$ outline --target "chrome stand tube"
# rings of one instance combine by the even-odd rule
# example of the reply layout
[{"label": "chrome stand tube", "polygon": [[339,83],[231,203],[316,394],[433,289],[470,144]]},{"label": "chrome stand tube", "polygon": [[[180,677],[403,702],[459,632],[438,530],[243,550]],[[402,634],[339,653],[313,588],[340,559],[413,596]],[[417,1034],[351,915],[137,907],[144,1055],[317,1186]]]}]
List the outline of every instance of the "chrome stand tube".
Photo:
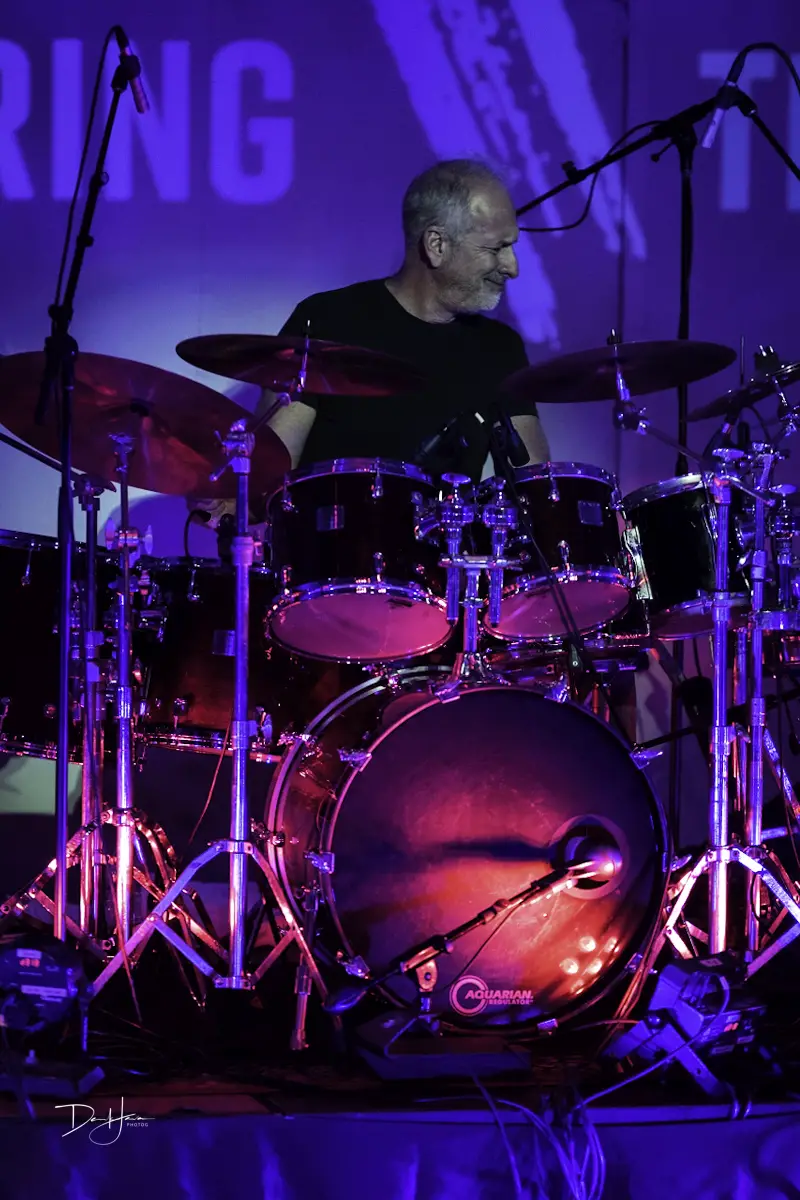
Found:
[{"label": "chrome stand tube", "polygon": [[138,546],[137,532],[129,528],[129,460],[134,440],[126,435],[113,435],[120,486],[120,528],[117,534],[117,547],[119,554],[119,572],[116,611],[116,628],[117,672],[115,713],[117,728],[116,810],[118,817],[116,840],[116,910],[119,945],[127,942],[131,933],[135,827],[133,808],[133,767],[132,744],[133,708],[132,693],[132,638],[130,552]]},{"label": "chrome stand tube", "polygon": [[[748,739],[747,733],[743,725],[737,725],[734,737],[734,768],[736,788],[736,813],[743,829],[745,820],[746,804],[748,755],[747,751]],[[747,672],[748,660],[748,630],[744,628],[736,631],[736,640],[733,670],[733,704],[743,709],[746,704],[748,697]]]},{"label": "chrome stand tube", "polygon": [[236,534],[232,543],[232,559],[234,567],[235,607],[235,684],[231,730],[232,764],[230,836],[231,846],[229,867],[229,914],[230,944],[228,985],[235,988],[250,986],[244,970],[247,904],[247,853],[245,846],[250,832],[247,787],[247,776],[250,742],[256,732],[255,722],[248,721],[249,606],[249,577],[254,555],[254,541],[248,530],[250,456],[253,448],[253,437],[241,431],[233,448],[231,467],[236,476]]},{"label": "chrome stand tube", "polygon": [[81,804],[81,826],[89,831],[81,844],[79,925],[83,932],[93,937],[98,936],[100,908],[101,843],[100,816],[102,811],[101,756],[101,731],[99,717],[99,675],[95,656],[102,637],[96,629],[97,617],[97,585],[96,574],[99,497],[104,489],[86,475],[76,482],[76,493],[86,519],[86,572],[82,610],[81,633],[84,670],[83,689],[83,758]]},{"label": "chrome stand tube", "polygon": [[728,683],[727,642],[730,607],[730,594],[728,590],[728,549],[731,485],[729,480],[721,471],[714,479],[712,485],[716,516],[716,574],[713,607],[713,645],[714,653],[713,676],[713,721],[711,745],[712,777],[709,807],[709,949],[712,955],[725,951],[727,943],[727,909],[728,893],[727,856],[721,853],[728,844],[728,788],[731,730],[727,722],[728,698]]}]

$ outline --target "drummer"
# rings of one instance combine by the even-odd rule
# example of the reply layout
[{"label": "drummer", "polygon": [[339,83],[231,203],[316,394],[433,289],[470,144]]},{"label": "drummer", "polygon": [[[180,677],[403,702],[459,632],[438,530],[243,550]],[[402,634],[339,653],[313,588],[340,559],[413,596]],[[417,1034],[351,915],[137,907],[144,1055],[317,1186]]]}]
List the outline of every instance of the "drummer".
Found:
[{"label": "drummer", "polygon": [[[335,458],[378,457],[414,462],[425,446],[424,467],[434,475],[453,470],[480,480],[489,453],[489,428],[497,419],[498,386],[510,375],[528,365],[523,340],[508,324],[485,316],[500,304],[508,281],[517,277],[519,269],[514,247],[519,235],[514,207],[501,178],[479,162],[465,159],[439,162],[410,182],[401,207],[405,252],[401,269],[394,275],[312,295],[297,305],[280,332],[366,348],[403,360],[428,381],[422,391],[385,397],[317,396],[307,393],[276,414],[271,423],[291,454],[292,468]],[[531,463],[548,460],[550,451],[534,402],[507,398],[502,401]],[[444,433],[431,450],[431,440]]]}]

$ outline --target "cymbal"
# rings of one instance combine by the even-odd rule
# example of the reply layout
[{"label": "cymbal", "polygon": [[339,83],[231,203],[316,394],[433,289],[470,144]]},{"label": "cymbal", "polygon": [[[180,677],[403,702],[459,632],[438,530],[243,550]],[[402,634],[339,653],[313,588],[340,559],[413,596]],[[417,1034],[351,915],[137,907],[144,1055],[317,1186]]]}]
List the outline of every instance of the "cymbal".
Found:
[{"label": "cymbal", "polygon": [[739,388],[731,390],[688,415],[689,422],[720,416],[728,416],[733,419],[746,408],[777,393],[792,384],[800,381],[800,363],[791,363],[783,366],[772,375],[762,379],[754,379]]},{"label": "cymbal", "polygon": [[246,334],[223,334],[196,337],[182,341],[176,347],[176,352],[184,361],[209,372],[274,390],[285,390],[296,382],[307,349],[306,383],[304,390],[314,394],[365,396],[381,396],[421,390],[424,385],[424,377],[400,360],[361,348],[299,337]]},{"label": "cymbal", "polygon": [[523,369],[505,381],[502,391],[540,403],[560,403],[616,400],[616,366],[620,368],[631,395],[643,395],[689,383],[716,373],[734,361],[737,352],[721,344],[693,341],[663,341],[619,343],[561,356]]},{"label": "cymbal", "polygon": [[[167,494],[227,499],[236,495],[236,478],[229,469],[215,484],[208,477],[224,460],[214,431],[224,434],[236,420],[249,418],[248,412],[226,397],[197,382],[148,365],[109,356],[81,352],[75,362],[72,453],[74,467],[111,479],[115,478],[116,462],[111,434],[129,434],[134,440],[128,480],[132,486]],[[44,352],[28,352],[0,358],[0,421],[17,436],[57,460],[61,460],[57,414],[52,408],[42,426],[35,423],[35,412],[44,365]],[[269,427],[263,426],[256,435],[251,465],[252,490],[264,492],[277,485],[291,464],[287,449]]]}]

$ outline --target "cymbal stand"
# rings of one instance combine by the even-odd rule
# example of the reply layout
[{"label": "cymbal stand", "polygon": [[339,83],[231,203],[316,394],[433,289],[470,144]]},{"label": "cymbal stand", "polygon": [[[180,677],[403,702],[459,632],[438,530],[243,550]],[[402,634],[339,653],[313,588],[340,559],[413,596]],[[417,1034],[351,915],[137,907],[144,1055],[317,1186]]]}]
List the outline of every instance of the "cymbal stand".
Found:
[{"label": "cymbal stand", "polygon": [[84,674],[83,685],[83,760],[81,806],[81,826],[92,830],[81,843],[80,900],[79,924],[82,931],[96,938],[99,933],[101,883],[101,855],[100,816],[102,809],[102,793],[103,729],[100,713],[99,671],[95,657],[104,637],[97,629],[97,585],[96,574],[99,497],[106,488],[103,483],[84,475],[76,483],[75,492],[86,518],[86,574],[81,615],[82,654]]},{"label": "cymbal stand", "polygon": [[[231,725],[232,766],[230,836],[212,843],[187,866],[92,984],[92,996],[97,995],[109,980],[157,931],[204,975],[210,978],[215,988],[242,990],[252,989],[288,946],[295,942],[313,982],[324,999],[327,991],[305,936],[271,865],[252,840],[247,791],[247,771],[250,743],[257,731],[255,722],[248,720],[249,574],[254,555],[254,542],[248,528],[249,500],[248,485],[254,437],[244,421],[236,421],[221,443],[226,462],[211,479],[218,479],[229,466],[236,476],[236,535],[231,542],[235,579],[235,683],[233,715]],[[164,919],[170,908],[202,867],[221,854],[229,855],[229,947],[213,946],[215,958],[223,963],[222,971],[209,963],[189,941],[177,933]],[[245,969],[247,862],[251,857],[265,877],[284,922],[285,933],[253,972]],[[287,394],[277,397],[272,409],[258,420],[256,428],[292,398]]]},{"label": "cymbal stand", "polygon": [[[711,746],[712,778],[709,799],[709,846],[679,881],[672,894],[667,920],[652,944],[642,969],[646,970],[655,962],[666,938],[683,957],[691,957],[691,952],[675,928],[699,876],[709,873],[708,937],[712,955],[728,949],[727,903],[728,899],[728,866],[737,863],[763,883],[799,925],[800,907],[783,883],[766,867],[764,848],[751,842],[746,848],[731,842],[729,828],[729,761],[735,728],[728,724],[728,633],[730,625],[729,556],[730,500],[732,486],[755,498],[762,528],[756,543],[763,551],[766,510],[775,501],[765,498],[763,490],[746,486],[732,474],[731,463],[743,456],[742,451],[722,448],[713,453],[720,466],[711,474],[704,459],[651,426],[643,411],[634,407],[619,368],[617,372],[618,397],[613,418],[616,427],[650,435],[680,450],[699,463],[702,471],[709,476],[714,508],[714,536],[716,551],[716,573],[713,606],[713,716]],[[765,707],[760,687],[750,713],[763,737]],[[756,827],[760,837],[760,813],[746,813],[748,835]],[[758,602],[763,605],[763,577]],[[769,477],[766,466],[758,482]],[[748,773],[748,791],[754,777]],[[758,746],[759,764],[764,759]]]},{"label": "cymbal stand", "polygon": [[132,619],[130,561],[131,552],[139,547],[138,531],[130,527],[129,498],[129,460],[135,443],[128,434],[116,434],[112,436],[117,460],[116,472],[120,485],[120,528],[115,532],[114,547],[119,555],[119,571],[116,610],[116,671],[115,716],[117,725],[116,796],[117,831],[116,840],[116,911],[119,945],[126,943],[131,934],[135,828],[133,809],[133,698],[132,687]]}]

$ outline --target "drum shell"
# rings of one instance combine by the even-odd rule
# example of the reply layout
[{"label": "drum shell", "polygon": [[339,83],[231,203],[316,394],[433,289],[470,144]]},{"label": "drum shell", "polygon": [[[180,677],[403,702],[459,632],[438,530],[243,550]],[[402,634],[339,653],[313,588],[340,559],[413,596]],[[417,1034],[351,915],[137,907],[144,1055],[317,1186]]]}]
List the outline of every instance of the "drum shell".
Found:
[{"label": "drum shell", "polygon": [[[307,742],[292,747],[274,778],[267,809],[272,861],[299,913],[305,888],[320,887],[325,902],[319,944],[327,961],[363,958],[373,974],[417,943],[466,921],[498,898],[516,893],[549,869],[551,857],[569,830],[597,821],[615,832],[627,864],[619,883],[578,898],[564,895],[518,912],[477,959],[473,957],[485,934],[473,933],[439,962],[434,1008],[458,1024],[477,1029],[487,1024],[527,1023],[575,1015],[618,980],[654,925],[662,897],[669,852],[663,814],[648,782],[614,734],[581,707],[556,704],[526,689],[480,685],[447,704],[432,696],[429,688],[444,676],[417,670],[366,683],[335,703],[307,729]],[[490,992],[509,993],[510,1002],[468,1014],[457,1007],[462,978],[481,977]],[[413,1004],[415,988],[405,979],[387,986],[386,993],[394,1003]]]},{"label": "drum shell", "polygon": [[[137,567],[138,597],[136,608],[134,646],[143,676],[143,699],[136,729],[146,743],[201,752],[218,752],[222,746],[233,712],[235,662],[234,657],[235,596],[233,568],[210,559],[141,559]],[[274,590],[270,572],[262,567],[250,567],[248,690],[250,720],[258,706],[270,713],[272,684],[266,668],[265,614]]]},{"label": "drum shell", "polygon": [[624,612],[631,598],[632,569],[623,534],[624,523],[616,477],[598,467],[580,463],[554,462],[515,471],[515,489],[534,531],[536,550],[522,520],[508,539],[507,556],[521,561],[520,571],[506,573],[500,625],[488,628],[492,635],[508,641],[562,636],[565,624],[553,602],[550,582],[558,579],[572,618],[580,632],[598,629]]},{"label": "drum shell", "polygon": [[[692,475],[670,479],[638,490],[625,498],[624,505],[640,553],[644,577],[638,593],[647,601],[651,630],[658,637],[677,640],[709,632],[714,628],[711,608],[716,584],[716,556],[713,506],[702,476]],[[748,585],[741,561],[744,554],[738,531],[745,512],[741,494],[733,488],[729,516],[729,589],[733,608],[738,611],[738,620],[743,622],[749,604]]]},{"label": "drum shell", "polygon": [[[444,613],[445,577],[437,544],[420,536],[418,514],[435,493],[429,477],[411,465],[380,460],[343,459],[288,474],[283,488],[268,499],[267,508],[271,562],[282,591],[267,616],[273,637],[292,650],[318,658],[370,661],[401,658],[435,649],[451,634]],[[376,625],[371,637],[364,636],[372,621]],[[347,627],[361,625],[361,636]]]},{"label": "drum shell", "polygon": [[[57,539],[12,531],[0,531],[0,578],[2,582],[2,608],[3,650],[0,656],[0,697],[9,704],[0,735],[0,750],[19,755],[55,759],[57,746],[57,706],[59,690],[59,643],[60,551]],[[79,655],[79,618],[78,597],[86,572],[86,547],[76,543],[73,556],[72,666],[75,719],[70,723],[69,740],[70,760],[79,763],[83,758],[80,698],[84,692]],[[102,615],[111,607],[116,569],[111,555],[98,550],[96,562],[98,626],[102,627]],[[97,653],[98,658],[105,657],[102,648]]]}]

